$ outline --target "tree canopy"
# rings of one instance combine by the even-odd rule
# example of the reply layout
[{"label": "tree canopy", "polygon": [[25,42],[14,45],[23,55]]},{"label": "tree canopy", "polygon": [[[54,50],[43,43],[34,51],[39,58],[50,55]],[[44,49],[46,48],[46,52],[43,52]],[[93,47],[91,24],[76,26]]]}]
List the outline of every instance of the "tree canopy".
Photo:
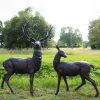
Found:
[{"label": "tree canopy", "polygon": [[89,30],[89,41],[92,49],[100,49],[100,17],[99,19],[91,21],[90,23]]},{"label": "tree canopy", "polygon": [[3,38],[2,33],[3,25],[1,20],[0,22],[0,47],[4,46],[3,45]]},{"label": "tree canopy", "polygon": [[77,29],[73,30],[75,29],[72,27],[64,27],[61,29],[60,38],[58,42],[59,45],[65,47],[63,46],[72,47],[80,47],[82,44],[82,35],[81,35],[79,30]]},{"label": "tree canopy", "polygon": [[3,28],[2,22],[0,19],[0,33],[2,30],[2,26]]},{"label": "tree canopy", "polygon": [[[5,47],[8,48],[12,49],[17,48],[23,48],[30,47],[31,45],[29,41],[27,41],[27,39],[24,35],[22,31],[22,29],[23,25],[27,24],[27,34],[28,34],[32,37],[36,39],[39,39],[45,37],[46,34],[49,30],[51,26],[52,25],[50,25],[45,21],[44,17],[39,14],[41,13],[35,12],[34,16],[32,13],[32,9],[29,7],[30,8],[26,8],[25,10],[18,12],[18,15],[13,17],[13,18],[5,22],[4,25],[5,27],[3,29],[3,34]],[[48,41],[52,39],[50,38],[53,38],[54,34],[54,27],[49,34],[50,34],[49,40],[48,38],[46,41],[45,43],[44,41],[44,46],[47,46],[48,45]]]}]

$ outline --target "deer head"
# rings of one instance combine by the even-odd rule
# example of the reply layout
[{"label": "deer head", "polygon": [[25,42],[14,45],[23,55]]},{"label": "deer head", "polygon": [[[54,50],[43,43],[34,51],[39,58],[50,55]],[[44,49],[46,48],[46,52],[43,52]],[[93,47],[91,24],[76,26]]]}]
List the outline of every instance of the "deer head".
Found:
[{"label": "deer head", "polygon": [[62,57],[66,58],[67,56],[65,52],[66,51],[61,50],[58,46],[57,44],[56,46],[57,51],[58,49],[58,55],[59,53],[60,57]]}]

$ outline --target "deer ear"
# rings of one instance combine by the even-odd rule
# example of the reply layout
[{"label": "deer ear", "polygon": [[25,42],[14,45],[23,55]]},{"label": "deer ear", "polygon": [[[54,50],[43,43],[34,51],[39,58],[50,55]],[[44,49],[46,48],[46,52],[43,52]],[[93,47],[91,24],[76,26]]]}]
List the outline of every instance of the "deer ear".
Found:
[{"label": "deer ear", "polygon": [[36,42],[31,42],[32,45],[36,44],[34,43]]},{"label": "deer ear", "polygon": [[60,50],[57,44],[56,46],[57,50]]}]

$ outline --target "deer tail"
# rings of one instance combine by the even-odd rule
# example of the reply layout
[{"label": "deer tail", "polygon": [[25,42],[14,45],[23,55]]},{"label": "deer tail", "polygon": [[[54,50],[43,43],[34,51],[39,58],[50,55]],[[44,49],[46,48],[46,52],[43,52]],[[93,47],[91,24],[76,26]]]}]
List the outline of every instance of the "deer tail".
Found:
[{"label": "deer tail", "polygon": [[90,64],[92,65],[90,65],[93,69],[94,71],[94,65]]}]

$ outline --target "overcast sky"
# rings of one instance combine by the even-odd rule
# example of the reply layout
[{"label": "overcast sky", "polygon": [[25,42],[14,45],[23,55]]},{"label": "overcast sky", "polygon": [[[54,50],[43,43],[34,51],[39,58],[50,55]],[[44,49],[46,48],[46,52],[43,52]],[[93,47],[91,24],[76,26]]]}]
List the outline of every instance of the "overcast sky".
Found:
[{"label": "overcast sky", "polygon": [[40,13],[46,20],[46,21],[55,26],[56,30],[56,33],[55,40],[58,40],[60,32],[61,27],[65,27],[70,26],[74,28],[78,28],[80,31],[82,35],[84,40],[87,40],[88,38],[88,28],[90,21],[91,21],[100,17],[100,0],[0,0],[0,20],[4,21],[3,22],[10,19],[14,16],[18,14],[19,11],[23,10],[28,7],[31,7],[35,12],[35,10],[40,12]]}]

